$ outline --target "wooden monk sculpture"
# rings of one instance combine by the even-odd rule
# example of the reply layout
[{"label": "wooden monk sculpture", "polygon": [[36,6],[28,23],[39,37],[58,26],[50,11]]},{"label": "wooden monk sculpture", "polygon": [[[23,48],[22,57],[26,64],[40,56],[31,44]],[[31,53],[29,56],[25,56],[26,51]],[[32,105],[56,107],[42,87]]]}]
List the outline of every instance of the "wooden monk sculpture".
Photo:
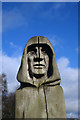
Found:
[{"label": "wooden monk sculpture", "polygon": [[63,90],[60,84],[61,79],[60,76],[56,62],[55,54],[52,46],[49,40],[46,38],[42,36],[34,36],[36,37],[32,37],[27,43],[24,49],[23,55],[22,58],[21,65],[18,72],[17,77],[17,78],[21,85],[19,89],[16,91],[15,98],[15,118],[54,118],[66,118],[65,106]]}]

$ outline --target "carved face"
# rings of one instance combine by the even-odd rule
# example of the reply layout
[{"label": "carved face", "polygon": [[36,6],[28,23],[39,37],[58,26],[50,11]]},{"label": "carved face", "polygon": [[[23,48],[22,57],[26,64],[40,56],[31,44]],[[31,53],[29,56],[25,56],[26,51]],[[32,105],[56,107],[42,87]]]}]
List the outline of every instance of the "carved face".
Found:
[{"label": "carved face", "polygon": [[21,63],[17,76],[18,81],[22,83],[27,83],[28,85],[28,83],[36,86],[37,87],[38,87],[44,83],[51,84],[51,85],[54,84],[54,85],[60,83],[60,77],[56,62],[55,54],[52,46],[50,42],[46,37],[40,36],[35,36],[30,39],[29,40],[26,45],[24,49],[24,50]]},{"label": "carved face", "polygon": [[[32,75],[44,75],[46,74],[47,76],[47,73],[49,65],[49,57],[47,52],[45,48],[45,46],[37,45],[35,44],[28,47],[28,49],[27,54],[28,52],[28,60],[29,70]],[[36,76],[38,77],[40,76]]]}]

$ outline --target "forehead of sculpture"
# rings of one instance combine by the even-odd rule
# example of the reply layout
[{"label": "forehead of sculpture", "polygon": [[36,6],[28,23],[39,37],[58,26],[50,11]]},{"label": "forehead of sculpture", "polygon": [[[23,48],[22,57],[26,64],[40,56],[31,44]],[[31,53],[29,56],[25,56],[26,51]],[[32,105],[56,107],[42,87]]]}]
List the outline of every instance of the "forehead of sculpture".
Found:
[{"label": "forehead of sculpture", "polygon": [[46,37],[42,36],[36,36],[31,38],[30,38],[27,43],[28,46],[32,44],[36,44],[40,43],[49,44],[47,45],[52,44],[50,42]]}]

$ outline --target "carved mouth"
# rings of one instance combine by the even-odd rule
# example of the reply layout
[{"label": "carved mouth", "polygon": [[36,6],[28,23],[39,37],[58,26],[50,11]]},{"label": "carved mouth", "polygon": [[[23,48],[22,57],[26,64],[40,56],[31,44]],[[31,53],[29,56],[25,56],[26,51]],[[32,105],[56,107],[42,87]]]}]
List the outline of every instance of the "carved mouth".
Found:
[{"label": "carved mouth", "polygon": [[35,64],[32,66],[44,66],[46,65],[40,64]]},{"label": "carved mouth", "polygon": [[46,65],[40,64],[35,64],[33,65],[35,69],[41,69]]}]

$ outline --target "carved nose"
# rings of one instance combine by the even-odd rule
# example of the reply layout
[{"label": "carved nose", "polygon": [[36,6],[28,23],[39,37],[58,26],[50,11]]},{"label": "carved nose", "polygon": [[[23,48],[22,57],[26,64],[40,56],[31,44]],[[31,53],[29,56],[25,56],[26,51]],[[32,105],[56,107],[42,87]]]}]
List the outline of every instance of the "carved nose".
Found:
[{"label": "carved nose", "polygon": [[39,62],[43,60],[42,58],[34,58],[34,62]]}]

